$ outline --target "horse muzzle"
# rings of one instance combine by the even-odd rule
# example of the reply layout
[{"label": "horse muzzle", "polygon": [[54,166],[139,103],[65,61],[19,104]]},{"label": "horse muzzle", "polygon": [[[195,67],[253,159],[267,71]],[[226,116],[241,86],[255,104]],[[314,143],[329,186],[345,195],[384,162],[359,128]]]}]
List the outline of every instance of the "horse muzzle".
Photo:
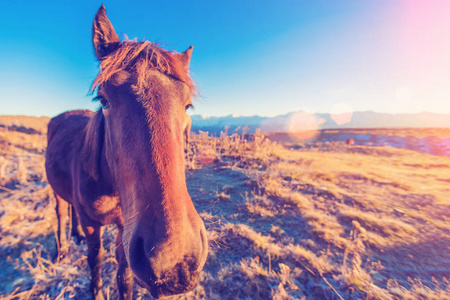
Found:
[{"label": "horse muzzle", "polygon": [[138,226],[132,234],[129,244],[129,264],[136,280],[139,284],[149,290],[153,297],[160,299],[179,294],[185,293],[191,290],[197,285],[200,272],[205,264],[208,250],[206,231],[203,223],[198,215],[195,224],[185,224],[177,231],[171,230],[167,231],[165,226],[153,225],[162,223],[152,222],[152,229],[145,226]]}]

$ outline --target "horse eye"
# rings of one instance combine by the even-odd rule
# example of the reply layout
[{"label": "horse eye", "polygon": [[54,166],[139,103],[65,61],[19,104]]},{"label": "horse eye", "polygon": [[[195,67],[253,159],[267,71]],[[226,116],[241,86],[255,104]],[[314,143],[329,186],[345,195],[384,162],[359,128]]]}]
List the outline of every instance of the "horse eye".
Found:
[{"label": "horse eye", "polygon": [[110,102],[109,104],[108,100],[101,96],[97,96],[96,99],[97,100],[99,101],[102,106],[103,109],[108,109],[110,106]]},{"label": "horse eye", "polygon": [[193,105],[191,104],[189,104],[185,106],[185,110],[187,111],[188,109],[193,108]]}]

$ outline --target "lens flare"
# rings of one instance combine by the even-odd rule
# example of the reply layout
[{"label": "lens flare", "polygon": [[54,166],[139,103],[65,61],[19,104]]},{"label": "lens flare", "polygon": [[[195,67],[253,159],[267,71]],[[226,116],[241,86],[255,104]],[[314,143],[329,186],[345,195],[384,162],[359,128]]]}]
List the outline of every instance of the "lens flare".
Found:
[{"label": "lens flare", "polygon": [[289,134],[291,136],[299,140],[306,140],[315,138],[318,134],[319,125],[319,121],[315,115],[304,112],[297,112],[292,115],[286,125],[286,130]]},{"label": "lens flare", "polygon": [[331,117],[334,122],[338,125],[343,125],[351,122],[352,116],[352,110],[350,106],[346,103],[342,102],[334,105],[331,112]]}]

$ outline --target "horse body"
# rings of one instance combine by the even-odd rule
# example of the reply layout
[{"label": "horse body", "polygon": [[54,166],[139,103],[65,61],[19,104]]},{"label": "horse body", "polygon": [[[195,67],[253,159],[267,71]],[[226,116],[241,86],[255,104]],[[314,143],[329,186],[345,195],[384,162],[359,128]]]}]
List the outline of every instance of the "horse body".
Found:
[{"label": "horse body", "polygon": [[[83,167],[83,160],[81,156],[88,127],[96,115],[93,111],[79,110],[77,111],[69,111],[52,118],[48,126],[48,145],[46,157],[46,168],[48,176],[48,182],[52,186],[54,193],[75,207],[76,211],[85,211],[88,216],[102,225],[115,224],[123,224],[119,200],[109,180],[108,176],[103,175],[97,180],[90,177]],[[102,174],[108,172],[103,169]]]},{"label": "horse body", "polygon": [[[51,119],[48,126],[48,135],[47,139],[49,147],[46,152],[46,168],[48,175],[48,180],[53,188],[54,192],[62,197],[72,205],[72,176],[71,171],[72,159],[74,155],[74,148],[79,148],[80,145],[76,145],[80,140],[80,135],[84,134],[84,129],[90,118],[93,113],[90,111],[79,111],[75,112],[67,112]],[[70,136],[71,138],[66,138]]]},{"label": "horse body", "polygon": [[88,248],[88,261],[92,276],[90,288],[94,299],[103,299],[100,267],[104,251],[101,238],[103,225],[116,223],[118,230],[116,245],[116,257],[119,265],[117,280],[120,298],[132,299],[133,279],[149,290],[154,297],[161,298],[190,291],[197,284],[199,275],[207,256],[207,242],[205,228],[193,205],[186,186],[183,149],[187,139],[191,120],[185,111],[192,105],[191,96],[195,88],[187,73],[192,47],[183,53],[172,53],[149,42],[124,41],[120,42],[102,6],[94,19],[93,36],[94,48],[102,69],[93,84],[102,107],[98,112],[74,111],[64,113],[52,119],[49,124],[46,168],[48,180],[54,191],[57,200],[58,228],[58,255],[64,255],[67,251],[65,228],[69,203],[73,208],[73,234],[79,237],[78,220],[86,236]]}]

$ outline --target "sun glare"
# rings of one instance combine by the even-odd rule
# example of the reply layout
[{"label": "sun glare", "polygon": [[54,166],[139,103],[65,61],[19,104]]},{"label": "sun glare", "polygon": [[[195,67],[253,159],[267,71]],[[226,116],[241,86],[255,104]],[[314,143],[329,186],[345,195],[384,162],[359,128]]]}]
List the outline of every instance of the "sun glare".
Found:
[{"label": "sun glare", "polygon": [[286,126],[287,132],[293,137],[300,140],[306,140],[311,139],[317,136],[319,131],[318,132],[319,126],[319,122],[318,118],[314,115],[309,113],[303,112],[297,112],[292,115],[288,122]]},{"label": "sun glare", "polygon": [[342,103],[335,104],[332,109],[331,116],[332,120],[338,125],[343,125],[351,122],[353,113],[351,107],[346,103],[342,102]]}]

